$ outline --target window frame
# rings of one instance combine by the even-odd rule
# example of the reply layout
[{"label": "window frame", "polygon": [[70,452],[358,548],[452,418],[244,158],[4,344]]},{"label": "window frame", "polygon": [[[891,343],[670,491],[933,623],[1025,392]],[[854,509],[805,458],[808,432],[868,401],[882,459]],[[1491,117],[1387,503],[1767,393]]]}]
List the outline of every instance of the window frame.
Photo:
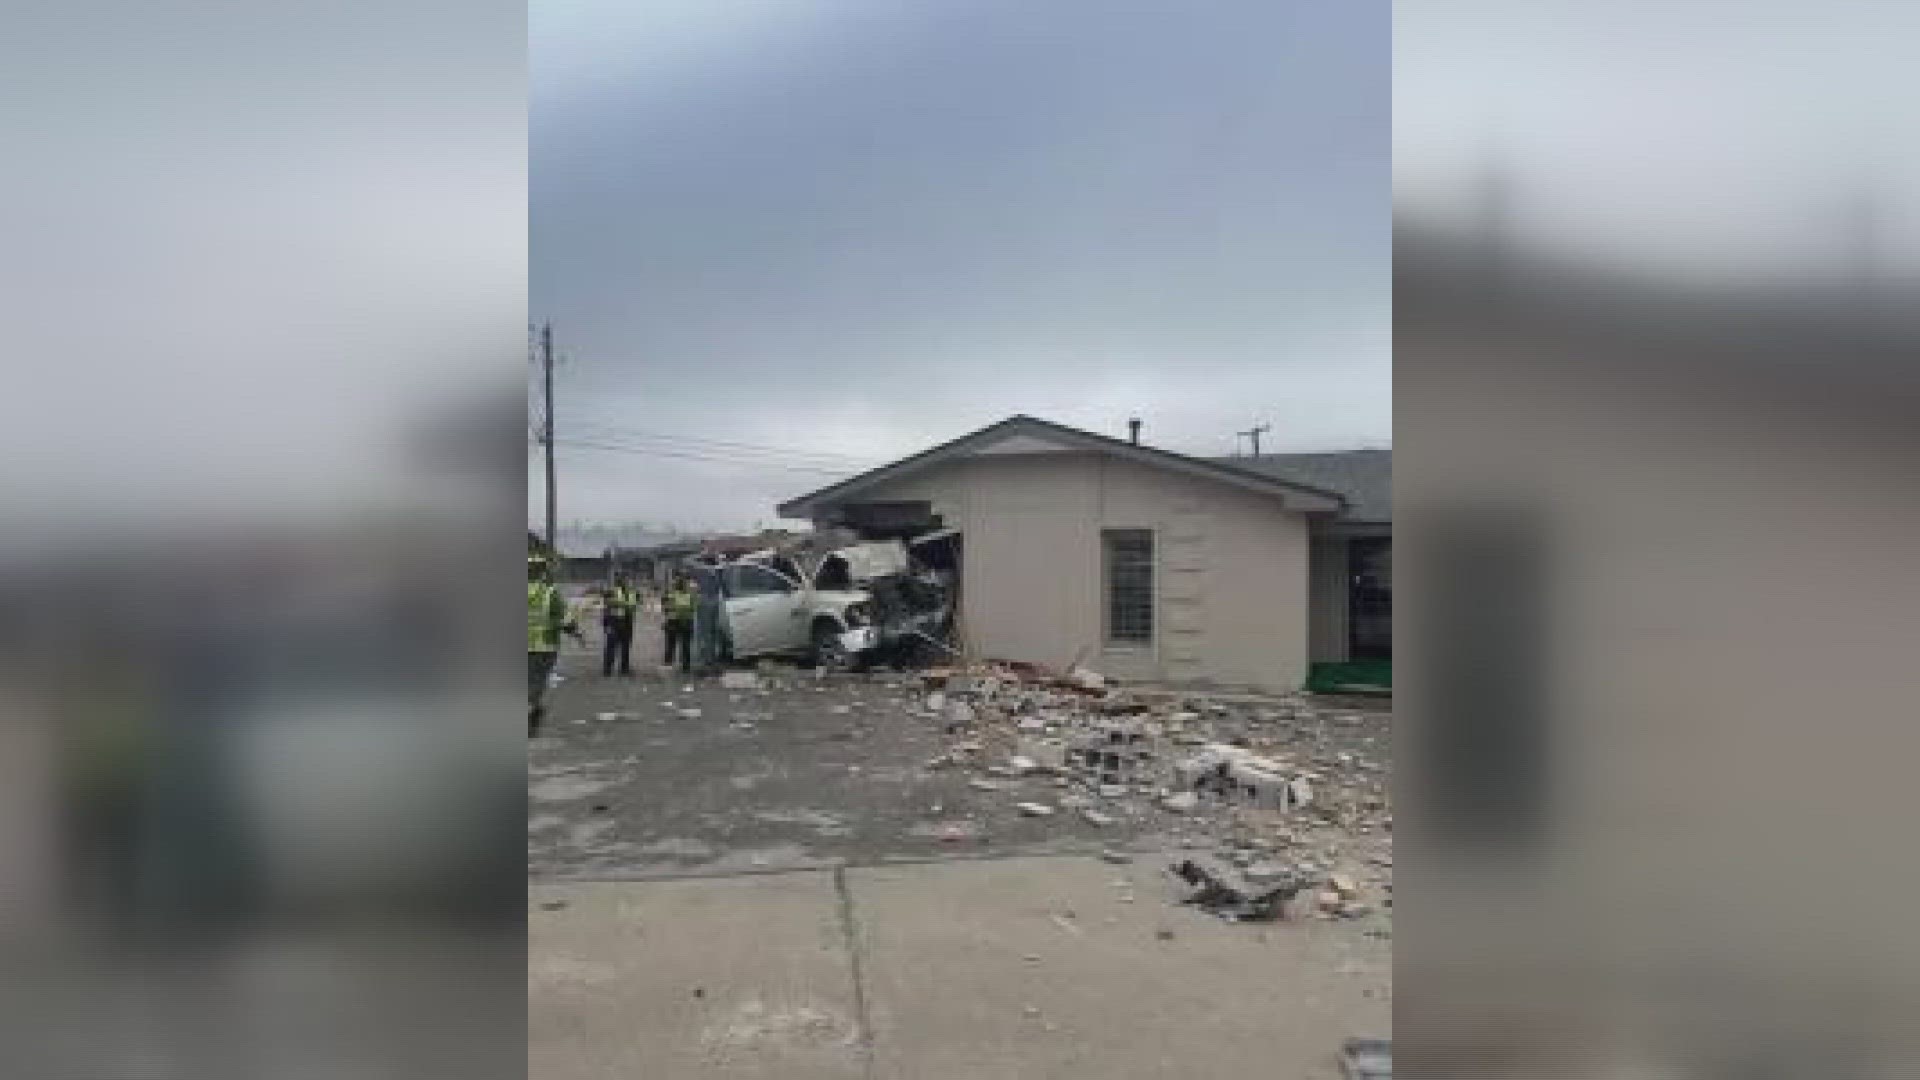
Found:
[{"label": "window frame", "polygon": [[[722,571],[722,586],[730,599],[747,599],[769,596],[788,596],[801,591],[800,584],[785,575],[763,564],[743,562],[732,564]],[[734,584],[747,576],[751,572],[757,572],[784,584],[785,588],[754,591],[739,591]]]},{"label": "window frame", "polygon": [[[1150,527],[1101,527],[1100,532],[1100,573],[1101,635],[1104,650],[1115,652],[1150,652],[1157,648],[1159,636],[1159,539],[1157,531]],[[1117,637],[1115,631],[1117,598],[1115,590],[1116,539],[1121,533],[1144,537],[1145,603],[1145,635],[1140,637]]]}]

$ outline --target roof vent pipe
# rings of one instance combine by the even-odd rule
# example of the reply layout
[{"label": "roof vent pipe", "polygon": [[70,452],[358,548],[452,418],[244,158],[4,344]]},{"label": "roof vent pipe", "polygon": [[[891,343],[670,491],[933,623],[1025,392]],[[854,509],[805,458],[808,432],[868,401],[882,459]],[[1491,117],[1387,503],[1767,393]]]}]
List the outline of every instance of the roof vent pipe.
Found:
[{"label": "roof vent pipe", "polygon": [[1129,442],[1135,445],[1139,445],[1139,437],[1142,421],[1138,418],[1132,418],[1128,420],[1129,436]]}]

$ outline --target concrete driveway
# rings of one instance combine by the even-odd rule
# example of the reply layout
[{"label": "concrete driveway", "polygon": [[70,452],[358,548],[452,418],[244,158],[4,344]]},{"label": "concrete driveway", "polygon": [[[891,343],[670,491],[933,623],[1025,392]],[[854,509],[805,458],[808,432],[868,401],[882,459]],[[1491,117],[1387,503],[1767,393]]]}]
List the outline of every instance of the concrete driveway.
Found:
[{"label": "concrete driveway", "polygon": [[536,1080],[629,1080],[634,1077],[814,1080],[1048,1080],[1246,1077],[1334,1078],[1343,1037],[1386,1033],[1390,1020],[1390,944],[1330,924],[1233,925],[1170,903],[1152,865],[1116,866],[1082,857],[1037,857],[643,882],[553,882],[530,887],[530,1076]]},{"label": "concrete driveway", "polygon": [[1390,1033],[1391,945],[1378,923],[1311,921],[1235,925],[1178,904],[1178,886],[1164,870],[1182,840],[1156,824],[1095,827],[1079,820],[1023,818],[1011,793],[977,791],[963,774],[924,769],[942,734],[905,711],[915,693],[857,680],[793,683],[771,695],[658,675],[645,638],[642,678],[600,680],[596,661],[579,651],[565,656],[548,734],[529,747],[529,1076],[535,1080],[678,1080],[684,1078],[999,1080],[1339,1076],[1337,1053],[1344,1037]]}]

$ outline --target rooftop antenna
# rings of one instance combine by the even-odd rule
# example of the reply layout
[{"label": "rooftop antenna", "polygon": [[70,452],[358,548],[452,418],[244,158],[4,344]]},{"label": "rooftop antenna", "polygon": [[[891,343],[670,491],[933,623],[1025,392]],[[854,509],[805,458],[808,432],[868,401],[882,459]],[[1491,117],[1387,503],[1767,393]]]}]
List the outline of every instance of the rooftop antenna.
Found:
[{"label": "rooftop antenna", "polygon": [[1271,430],[1271,424],[1259,424],[1248,430],[1236,432],[1237,437],[1243,435],[1250,438],[1252,447],[1252,457],[1256,459],[1260,458],[1260,434]]}]

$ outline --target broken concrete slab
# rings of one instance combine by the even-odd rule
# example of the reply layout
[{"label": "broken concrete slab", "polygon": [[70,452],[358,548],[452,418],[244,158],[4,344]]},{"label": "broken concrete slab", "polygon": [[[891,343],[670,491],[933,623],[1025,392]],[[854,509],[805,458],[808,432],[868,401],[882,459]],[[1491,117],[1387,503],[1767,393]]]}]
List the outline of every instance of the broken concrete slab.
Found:
[{"label": "broken concrete slab", "polygon": [[1056,739],[1034,738],[1021,738],[1017,744],[1016,751],[1018,758],[1032,762],[1034,768],[1057,771],[1067,768],[1067,747],[1063,741]]},{"label": "broken concrete slab", "polygon": [[1090,690],[1097,690],[1104,689],[1108,683],[1106,677],[1098,672],[1086,668],[1076,667],[1069,672],[1069,678],[1080,687]]},{"label": "broken concrete slab", "polygon": [[1170,867],[1173,874],[1194,889],[1185,902],[1234,921],[1273,921],[1285,917],[1287,904],[1309,883],[1298,879],[1255,885],[1235,868],[1219,860],[1196,856],[1177,862]]},{"label": "broken concrete slab", "polygon": [[1392,1043],[1390,1039],[1352,1038],[1343,1043],[1341,1059],[1345,1080],[1392,1080]]}]

